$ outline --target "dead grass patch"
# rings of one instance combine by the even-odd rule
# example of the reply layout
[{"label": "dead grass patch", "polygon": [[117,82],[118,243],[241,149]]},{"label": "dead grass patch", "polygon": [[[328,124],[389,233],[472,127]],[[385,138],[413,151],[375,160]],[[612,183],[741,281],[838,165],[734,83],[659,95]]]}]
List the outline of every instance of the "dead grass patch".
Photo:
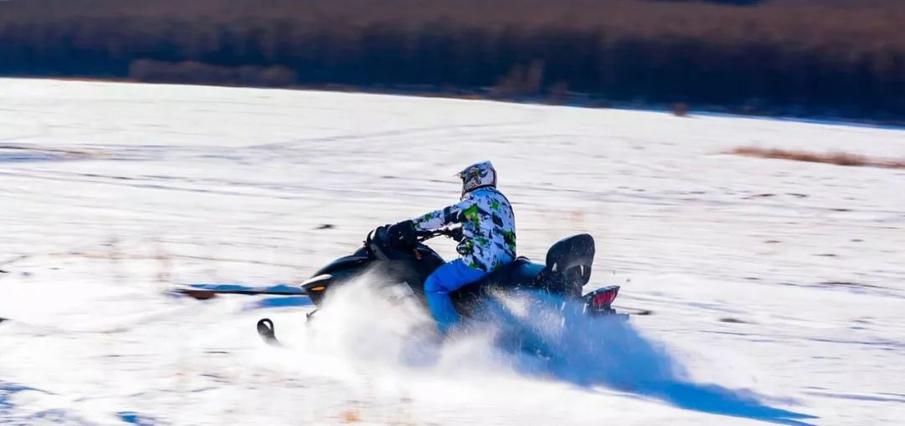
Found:
[{"label": "dead grass patch", "polygon": [[361,422],[361,415],[357,411],[353,410],[346,410],[341,414],[342,422],[345,423],[356,423]]},{"label": "dead grass patch", "polygon": [[729,152],[730,154],[761,158],[790,160],[807,162],[831,164],[845,166],[852,166],[875,167],[897,169],[905,169],[905,159],[899,160],[879,158],[873,158],[861,155],[842,152],[816,153],[804,151],[762,148],[756,147],[741,147],[733,149]]}]

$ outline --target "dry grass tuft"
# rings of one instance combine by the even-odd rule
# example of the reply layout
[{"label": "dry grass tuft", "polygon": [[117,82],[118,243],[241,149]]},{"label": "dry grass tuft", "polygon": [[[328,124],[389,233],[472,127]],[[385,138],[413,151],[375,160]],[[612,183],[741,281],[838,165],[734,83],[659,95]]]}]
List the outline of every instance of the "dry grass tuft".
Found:
[{"label": "dry grass tuft", "polygon": [[899,160],[872,158],[860,155],[841,152],[817,153],[802,151],[775,149],[770,149],[755,147],[740,147],[732,150],[728,153],[738,155],[761,158],[779,159],[850,166],[876,167],[898,169],[905,169],[905,159]]},{"label": "dry grass tuft", "polygon": [[361,422],[361,415],[357,411],[353,410],[346,410],[341,414],[342,422],[345,423],[356,423]]}]

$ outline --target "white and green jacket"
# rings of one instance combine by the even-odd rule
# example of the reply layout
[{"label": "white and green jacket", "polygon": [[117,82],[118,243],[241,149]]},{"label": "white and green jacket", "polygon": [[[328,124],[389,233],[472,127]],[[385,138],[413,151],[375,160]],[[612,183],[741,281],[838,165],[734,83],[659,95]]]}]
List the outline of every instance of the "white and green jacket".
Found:
[{"label": "white and green jacket", "polygon": [[515,221],[511,205],[504,195],[492,186],[483,186],[465,193],[458,203],[413,219],[416,230],[423,231],[432,231],[456,223],[461,223],[464,237],[458,246],[457,250],[465,264],[475,269],[490,272],[514,260],[516,255]]}]

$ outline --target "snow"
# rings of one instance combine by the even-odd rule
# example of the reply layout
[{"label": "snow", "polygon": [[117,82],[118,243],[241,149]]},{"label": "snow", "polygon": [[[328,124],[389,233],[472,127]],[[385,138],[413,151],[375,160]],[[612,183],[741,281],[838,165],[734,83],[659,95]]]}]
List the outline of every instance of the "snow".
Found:
[{"label": "snow", "polygon": [[[905,158],[905,130],[714,116],[681,118],[654,112],[602,110],[475,101],[301,91],[0,79],[0,271],[0,354],[0,422],[31,424],[607,424],[898,424],[905,411],[905,171],[748,158],[724,154],[738,146],[848,152],[888,158]],[[481,332],[440,347],[412,347],[412,331],[429,323],[420,313],[360,300],[367,292],[347,294],[322,312],[330,321],[305,327],[305,313],[313,308],[301,302],[287,307],[269,297],[231,295],[200,302],[167,292],[184,283],[245,283],[255,286],[301,281],[323,264],[356,248],[368,230],[454,202],[459,191],[452,174],[468,163],[490,158],[500,171],[500,186],[516,207],[520,254],[539,259],[559,237],[589,231],[599,243],[592,286],[622,284],[618,306],[652,311],[619,326],[585,324],[587,335],[610,344],[576,352],[561,364],[539,367],[524,357],[497,351]],[[254,323],[271,316],[286,347],[267,346],[255,335]],[[447,258],[453,254],[450,242],[433,244]]]}]

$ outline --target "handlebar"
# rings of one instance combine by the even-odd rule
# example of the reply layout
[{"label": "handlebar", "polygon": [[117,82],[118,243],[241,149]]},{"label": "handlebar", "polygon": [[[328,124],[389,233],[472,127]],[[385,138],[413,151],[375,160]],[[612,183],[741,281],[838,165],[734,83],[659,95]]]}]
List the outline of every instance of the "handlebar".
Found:
[{"label": "handlebar", "polygon": [[453,239],[457,241],[461,240],[462,234],[462,230],[461,226],[453,226],[451,227],[442,228],[432,231],[419,231],[415,233],[417,242],[423,242],[438,236],[445,236]]},{"label": "handlebar", "polygon": [[[452,226],[450,227],[442,228],[432,231],[416,231],[414,235],[414,241],[409,242],[413,244],[415,243],[422,243],[432,238],[439,236],[446,236],[460,242],[462,238],[462,230],[461,226]],[[389,225],[379,227],[369,232],[364,243],[364,247],[372,254],[376,255],[378,251],[382,251],[381,247],[384,241],[386,231]],[[380,243],[375,245],[375,240]],[[396,249],[401,248],[397,246]]]}]

